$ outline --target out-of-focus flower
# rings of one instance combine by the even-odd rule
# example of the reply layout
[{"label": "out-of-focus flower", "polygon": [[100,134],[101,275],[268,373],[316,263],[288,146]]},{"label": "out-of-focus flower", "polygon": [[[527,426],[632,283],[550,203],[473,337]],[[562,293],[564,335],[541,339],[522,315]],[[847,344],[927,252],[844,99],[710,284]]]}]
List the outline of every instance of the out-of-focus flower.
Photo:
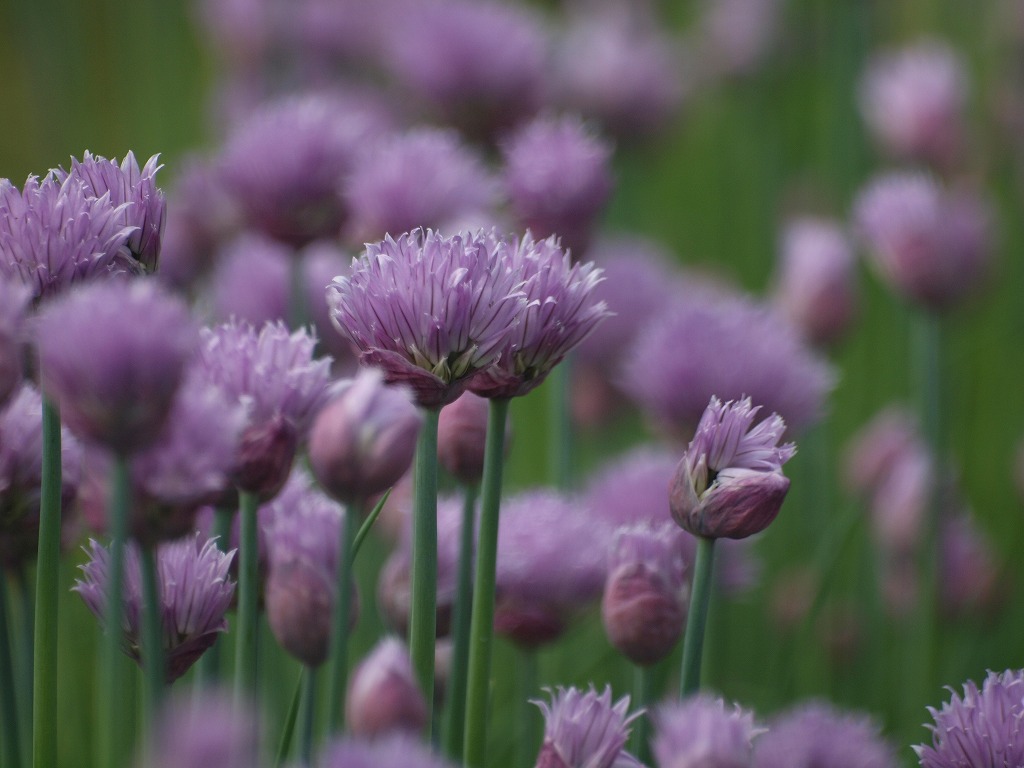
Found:
[{"label": "out-of-focus flower", "polygon": [[524,280],[522,288],[526,295],[527,303],[505,344],[497,361],[473,377],[468,386],[475,393],[488,398],[509,398],[524,395],[541,384],[553,368],[609,314],[607,306],[594,297],[594,289],[601,279],[601,273],[592,263],[572,264],[569,255],[561,249],[555,237],[535,242],[528,232],[523,238],[509,243],[505,268]]},{"label": "out-of-focus flower", "polygon": [[824,219],[801,218],[789,221],[783,233],[776,276],[775,304],[811,344],[821,347],[836,343],[848,334],[857,312],[856,267],[853,249],[845,233],[837,223]]},{"label": "out-of-focus flower", "polygon": [[267,322],[287,320],[289,315],[292,251],[286,246],[259,234],[247,232],[239,235],[221,248],[216,255],[217,265],[210,279],[209,287],[212,316],[219,321],[238,320],[258,327]]},{"label": "out-of-focus flower", "polygon": [[662,660],[672,651],[681,636],[686,619],[688,596],[681,540],[685,534],[668,521],[659,526],[637,525],[618,529],[611,547],[609,569],[602,602],[602,616],[606,632],[612,645],[637,665],[650,665]]},{"label": "out-of-focus flower", "polygon": [[752,75],[768,56],[778,36],[782,3],[778,0],[706,0],[696,26],[695,59],[703,70],[701,79],[712,80],[722,77],[742,77]]},{"label": "out-of-focus flower", "polygon": [[406,645],[396,638],[386,636],[354,670],[349,685],[346,702],[346,721],[352,735],[370,738],[393,732],[404,732],[416,737],[426,724],[428,717],[425,699],[419,688]]},{"label": "out-of-focus flower", "polygon": [[582,692],[575,687],[565,688],[559,687],[553,692],[547,689],[552,701],[532,700],[543,712],[545,720],[544,740],[536,763],[537,768],[641,768],[641,763],[624,749],[630,733],[630,725],[642,712],[629,713],[630,698],[626,696],[613,703],[610,685],[600,694],[591,686],[588,691]]},{"label": "out-of-focus flower", "polygon": [[965,513],[947,516],[941,523],[939,531],[939,595],[942,610],[949,616],[956,618],[984,615],[997,606],[1005,593],[1005,582],[1001,577],[997,559],[990,542],[971,514]]},{"label": "out-of-focus flower", "polygon": [[307,247],[301,253],[303,274],[305,282],[305,312],[313,324],[320,345],[334,360],[335,374],[351,375],[357,366],[356,353],[348,340],[335,329],[330,318],[331,312],[325,290],[334,277],[347,271],[351,262],[351,256],[346,254],[332,241],[316,241]]},{"label": "out-of-focus flower", "polygon": [[519,287],[523,277],[512,268],[510,249],[515,248],[492,233],[465,233],[447,239],[432,231],[417,230],[394,239],[390,236],[378,244],[368,245],[364,254],[353,262],[351,271],[334,279],[327,292],[335,327],[361,350],[360,362],[383,368],[386,382],[409,384],[419,405],[434,409],[457,399],[472,376],[495,363],[514,333],[526,300]]},{"label": "out-of-focus flower", "polygon": [[258,714],[248,705],[241,705],[225,692],[217,691],[190,691],[175,697],[157,714],[150,737],[145,742],[147,748],[137,764],[138,768],[261,768],[266,765],[262,751],[262,731]]},{"label": "out-of-focus flower", "polygon": [[70,172],[59,169],[54,173],[59,182],[70,176],[82,180],[87,194],[97,198],[108,196],[111,204],[118,209],[118,220],[122,226],[133,230],[125,244],[134,262],[124,264],[129,271],[155,272],[159,258],[166,215],[166,200],[163,191],[156,185],[155,176],[162,166],[158,166],[158,156],[152,156],[140,170],[133,152],[128,151],[119,166],[116,160],[93,155],[86,150],[81,161],[73,158]]},{"label": "out-of-focus flower", "polygon": [[413,404],[408,391],[402,388],[385,385],[380,370],[364,369],[350,382],[337,388],[331,400],[319,411],[310,431],[308,452],[310,465],[319,483],[331,496],[356,510],[372,496],[391,488],[411,466],[422,417]]},{"label": "out-of-focus flower", "polygon": [[637,340],[623,370],[623,386],[654,423],[682,438],[690,436],[712,396],[732,401],[748,396],[768,410],[780,414],[795,433],[807,428],[822,416],[825,400],[835,381],[832,369],[801,340],[793,327],[768,308],[743,297],[703,286],[684,290],[671,310],[653,319]]},{"label": "out-of-focus flower", "polygon": [[711,538],[744,538],[765,529],[777,516],[789,488],[789,480],[782,474],[781,466],[795,454],[793,443],[778,445],[785,430],[785,422],[777,413],[752,426],[760,406],[752,406],[750,399],[724,403],[713,396],[677,469],[669,494],[672,514],[678,524],[693,535]]},{"label": "out-of-focus flower", "polygon": [[885,152],[898,159],[925,161],[939,168],[947,168],[962,154],[965,135],[964,121],[968,79],[963,62],[954,50],[940,41],[925,40],[901,49],[878,54],[870,61],[860,84],[859,99],[860,110],[869,130]]},{"label": "out-of-focus flower", "polygon": [[662,705],[653,713],[655,735],[651,744],[659,768],[745,768],[751,765],[752,740],[764,730],[755,727],[753,714],[736,705],[730,710],[722,699],[717,699],[705,694],[700,694],[684,700]]},{"label": "out-of-focus flower", "polygon": [[154,280],[106,281],[82,287],[49,303],[36,319],[34,333],[40,361],[40,378],[43,392],[59,404],[62,418],[71,430],[85,440],[99,443],[116,453],[127,454],[141,449],[155,441],[164,427],[187,364],[198,343],[197,331],[185,303],[165,292]]},{"label": "out-of-focus flower", "polygon": [[928,176],[911,173],[892,173],[875,178],[859,195],[854,209],[854,224],[879,274],[900,295],[933,311],[948,310],[962,303],[987,277],[992,257],[992,218],[990,210],[981,198],[965,190],[945,192]]},{"label": "out-of-focus flower", "polygon": [[460,482],[466,485],[474,485],[480,482],[482,477],[489,408],[488,401],[473,393],[465,392],[455,401],[444,407],[440,412],[438,428],[438,458],[442,466]]},{"label": "out-of-focus flower", "polygon": [[611,194],[613,185],[610,167],[612,147],[574,116],[542,116],[519,128],[503,143],[504,181],[514,215],[521,226],[540,238],[556,235],[577,260],[585,253],[597,221]]},{"label": "out-of-focus flower", "polygon": [[416,228],[437,227],[461,216],[488,211],[493,207],[497,190],[496,184],[482,160],[469,148],[463,145],[455,132],[432,128],[417,128],[404,133],[380,139],[357,157],[350,173],[343,179],[342,192],[350,216],[347,229],[352,242],[376,241],[388,234],[395,236]]},{"label": "out-of-focus flower", "polygon": [[454,764],[433,752],[418,740],[405,735],[395,735],[370,741],[345,737],[336,741],[325,749],[316,765],[320,768],[455,768]]},{"label": "out-of-focus flower", "polygon": [[935,724],[925,725],[932,733],[932,743],[913,746],[923,768],[962,768],[966,766],[1009,766],[1024,765],[1024,672],[1017,670],[1008,670],[999,674],[990,671],[980,690],[972,680],[964,684],[962,697],[953,692],[950,699],[940,710],[928,707]]},{"label": "out-of-focus flower", "polygon": [[811,702],[799,706],[776,718],[766,733],[756,739],[754,754],[753,768],[817,768],[822,765],[831,768],[895,768],[898,764],[891,746],[881,737],[879,726],[867,717],[839,711],[825,703]]},{"label": "out-of-focus flower", "polygon": [[24,321],[27,304],[31,295],[28,288],[15,280],[4,277],[0,270],[0,409],[4,406],[20,387],[23,375],[23,365]]},{"label": "out-of-focus flower", "polygon": [[[234,595],[235,584],[227,577],[233,554],[221,552],[213,540],[197,535],[160,545],[155,554],[167,682],[172,682],[185,673],[216,640],[218,633],[228,630],[225,615]],[[143,602],[140,556],[137,545],[130,541],[125,551],[125,578],[123,596],[123,651],[141,664],[141,640]],[[91,539],[87,551],[91,559],[81,567],[82,575],[74,587],[91,611],[102,621],[107,603],[109,550]]]}]

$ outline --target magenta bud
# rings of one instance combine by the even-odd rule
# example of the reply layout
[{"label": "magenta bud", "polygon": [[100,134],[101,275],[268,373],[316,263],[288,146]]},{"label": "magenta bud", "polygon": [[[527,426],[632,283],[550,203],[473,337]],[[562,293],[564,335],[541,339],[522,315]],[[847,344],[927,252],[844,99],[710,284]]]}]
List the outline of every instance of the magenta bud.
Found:
[{"label": "magenta bud", "polygon": [[467,391],[455,401],[441,410],[438,427],[438,459],[447,471],[460,482],[467,485],[474,485],[480,482],[482,476],[489,407],[489,400]]},{"label": "magenta bud", "polygon": [[346,702],[346,715],[349,728],[354,736],[373,737],[386,733],[403,732],[416,735],[424,728],[428,720],[426,701],[418,686],[407,649],[401,641],[393,636],[382,640],[370,654],[356,667],[349,685]]},{"label": "magenta bud", "polygon": [[266,583],[265,601],[268,621],[276,639],[286,651],[307,666],[317,667],[327,659],[331,627],[331,616],[334,598],[334,589],[332,584],[327,583],[323,573],[305,563],[298,561],[280,567],[274,566]]},{"label": "magenta bud", "polygon": [[286,419],[279,415],[265,423],[251,426],[242,433],[238,450],[238,462],[232,475],[235,485],[242,491],[258,494],[261,500],[270,500],[278,494],[288,479],[298,446],[298,436],[294,426]]},{"label": "magenta bud", "polygon": [[728,538],[741,539],[764,530],[776,517],[788,491],[790,481],[780,473],[768,473],[745,470],[733,470],[728,478],[722,478],[719,484],[710,488],[698,498],[687,481],[678,475],[670,490],[670,502],[674,517],[686,531],[707,538]]},{"label": "magenta bud", "polygon": [[411,466],[422,418],[406,390],[384,385],[382,373],[373,369],[364,369],[321,410],[314,421],[309,438],[309,459],[314,475],[327,492],[335,498],[350,505],[360,505],[371,496],[394,486]]},{"label": "magenta bud", "polygon": [[496,633],[505,637],[522,648],[532,650],[551,643],[561,637],[567,628],[567,615],[565,609],[554,605],[545,605],[535,601],[529,602],[499,596],[495,607],[494,628]]}]

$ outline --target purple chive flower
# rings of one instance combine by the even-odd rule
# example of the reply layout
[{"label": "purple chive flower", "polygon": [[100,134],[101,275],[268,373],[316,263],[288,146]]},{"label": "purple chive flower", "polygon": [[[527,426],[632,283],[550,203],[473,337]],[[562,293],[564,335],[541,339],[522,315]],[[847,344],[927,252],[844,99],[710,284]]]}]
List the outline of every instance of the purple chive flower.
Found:
[{"label": "purple chive flower", "polygon": [[270,568],[266,584],[266,605],[268,622],[275,637],[285,650],[308,666],[317,667],[327,659],[331,630],[331,619],[335,598],[336,573],[339,561],[338,547],[340,530],[346,513],[342,507],[311,486],[307,479],[305,489],[295,494],[282,495],[273,505],[272,525],[267,532]]},{"label": "purple chive flower", "polygon": [[347,726],[352,734],[358,737],[375,738],[387,733],[404,732],[414,737],[421,732],[428,720],[426,702],[417,682],[407,647],[396,637],[385,637],[353,671],[347,692],[346,707]]},{"label": "purple chive flower", "polygon": [[437,227],[461,216],[489,211],[493,207],[496,195],[496,185],[482,159],[462,143],[455,132],[432,128],[417,128],[404,133],[384,138],[372,145],[355,160],[351,172],[344,180],[342,191],[350,216],[347,229],[353,242],[376,241],[388,234],[395,235],[421,227]]},{"label": "purple chive flower", "polygon": [[992,544],[973,516],[967,512],[946,517],[939,525],[939,596],[943,613],[955,619],[983,616],[996,608],[1005,594],[1005,584]]},{"label": "purple chive flower", "polygon": [[588,511],[576,500],[566,498],[548,490],[536,490],[518,494],[503,501],[499,528],[496,581],[495,630],[523,647],[532,648],[551,642],[560,636],[575,613],[600,597],[605,579],[606,563],[599,554],[607,551],[609,531],[593,524]]},{"label": "purple chive flower", "polygon": [[697,58],[706,70],[704,77],[712,79],[720,77],[736,78],[753,74],[768,56],[778,36],[781,6],[780,0],[706,0],[701,16],[696,26],[697,48]]},{"label": "purple chive flower", "polygon": [[856,269],[855,255],[849,239],[838,224],[829,220],[806,217],[792,220],[786,226],[782,237],[776,276],[775,304],[812,345],[821,347],[836,343],[848,334],[857,312]]},{"label": "purple chive flower", "polygon": [[331,312],[325,290],[335,276],[344,273],[351,263],[351,255],[346,255],[333,241],[317,241],[304,249],[301,254],[303,275],[305,279],[305,293],[306,309],[317,335],[319,344],[334,360],[335,372],[351,376],[357,366],[356,353],[347,339],[337,332],[331,321]]},{"label": "purple chive flower", "polygon": [[858,196],[853,216],[856,228],[878,272],[902,296],[933,311],[947,310],[963,302],[987,275],[991,254],[991,215],[981,199],[962,191],[952,193],[944,192],[927,176],[911,173],[892,173],[874,179]]},{"label": "purple chive flower", "polygon": [[429,109],[471,137],[487,139],[535,112],[541,101],[546,53],[545,31],[539,18],[528,9],[490,0],[429,0],[408,2],[395,15],[381,52],[384,66],[388,68],[408,93],[426,104]]},{"label": "purple chive flower", "polygon": [[1011,766],[1024,765],[1024,672],[1017,670],[1007,670],[1002,673],[989,672],[980,690],[972,680],[964,684],[962,697],[953,692],[949,701],[940,710],[928,707],[935,724],[926,726],[932,733],[932,743],[913,746],[923,768],[965,768],[969,766]]},{"label": "purple chive flower", "polygon": [[258,493],[265,499],[273,498],[286,481],[298,446],[305,437],[313,417],[325,398],[330,372],[330,359],[313,359],[315,339],[304,330],[289,332],[282,322],[264,324],[258,331],[250,325],[233,321],[214,328],[203,329],[199,357],[203,377],[224,393],[229,401],[240,403],[246,408],[247,418],[236,460],[233,480],[240,490]]},{"label": "purple chive flower", "polygon": [[659,526],[642,524],[618,529],[611,547],[609,569],[602,602],[602,616],[606,632],[612,645],[637,665],[650,665],[662,660],[672,651],[681,636],[685,622],[688,597],[682,539],[686,534],[668,521]]},{"label": "purple chive flower", "polygon": [[778,445],[786,428],[784,420],[775,413],[753,427],[760,406],[752,406],[750,399],[724,403],[713,396],[679,465],[669,490],[672,515],[678,524],[693,535],[709,538],[744,538],[765,529],[776,518],[789,487],[789,480],[781,472],[782,465],[796,453],[793,443]]},{"label": "purple chive flower", "polygon": [[520,127],[503,143],[504,179],[514,214],[520,225],[531,230],[538,237],[557,235],[577,259],[585,252],[597,220],[611,195],[613,183],[610,168],[612,146],[586,127],[579,118],[573,116],[555,117],[546,115]]},{"label": "purple chive flower", "polygon": [[309,438],[309,463],[320,485],[334,498],[357,510],[372,497],[395,485],[411,466],[422,418],[405,389],[385,385],[380,370],[364,368],[354,379],[336,388],[334,396],[319,412],[311,428]]},{"label": "purple chive flower", "polygon": [[395,735],[370,741],[361,739],[343,738],[336,741],[325,749],[316,765],[320,768],[455,768],[454,764],[433,752],[418,740],[406,735]]},{"label": "purple chive flower", "polygon": [[[39,392],[30,384],[25,382],[4,409],[0,409],[0,565],[13,570],[36,557],[38,546],[39,509],[42,474],[42,401]],[[70,510],[77,495],[81,478],[82,450],[76,439],[63,427],[61,433],[61,509]],[[69,523],[69,515],[62,516],[62,525]]]},{"label": "purple chive flower", "polygon": [[0,409],[4,406],[20,387],[23,376],[23,362],[24,322],[27,305],[31,295],[27,287],[0,274]]},{"label": "purple chive flower", "polygon": [[629,714],[630,697],[626,696],[613,703],[610,685],[599,695],[592,685],[586,693],[573,687],[567,688],[545,689],[551,697],[550,706],[546,701],[532,700],[541,710],[545,719],[544,739],[535,768],[642,768],[641,763],[624,749],[629,736],[631,723],[642,714],[642,710]]},{"label": "purple chive flower", "polygon": [[942,168],[948,168],[962,152],[965,132],[964,118],[967,95],[967,76],[962,58],[944,43],[934,40],[925,40],[899,50],[889,51],[875,56],[870,62],[860,84],[859,99],[860,110],[869,130],[885,152],[900,160],[921,160]]},{"label": "purple chive flower", "polygon": [[498,361],[478,374],[469,384],[470,391],[488,398],[508,398],[525,395],[541,384],[553,368],[609,314],[607,306],[594,297],[594,289],[601,279],[601,272],[592,263],[572,264],[568,253],[561,249],[555,236],[535,242],[528,232],[522,239],[509,242],[506,268],[524,280],[522,288],[527,298],[527,304],[506,342]]},{"label": "purple chive flower", "polygon": [[96,442],[121,455],[136,452],[156,440],[164,426],[188,362],[198,344],[197,332],[186,305],[151,280],[110,281],[84,286],[51,302],[38,316],[34,331],[39,354],[41,387],[47,396],[60,403],[62,419],[82,439]]},{"label": "purple chive flower", "polygon": [[379,244],[368,245],[364,254],[353,262],[350,274],[338,276],[326,290],[335,327],[361,351],[360,362],[383,368],[386,382],[409,384],[420,407],[436,408],[455,400],[475,373],[495,363],[514,332],[526,300],[519,287],[523,278],[512,266],[511,247],[492,233],[468,233],[447,238],[431,231],[415,230],[396,239],[389,236]]},{"label": "purple chive flower", "polygon": [[768,308],[743,297],[707,287],[683,291],[670,311],[653,320],[639,337],[625,365],[623,385],[654,424],[662,425],[678,437],[690,436],[712,396],[734,401],[748,395],[767,409],[780,414],[793,431],[803,430],[819,420],[834,378],[831,368],[804,344],[790,325]]},{"label": "purple chive flower", "polygon": [[220,160],[225,185],[235,195],[249,225],[294,246],[301,246],[318,238],[335,235],[345,221],[344,208],[337,194],[337,181],[349,172],[359,148],[383,127],[379,117],[354,108],[342,99],[324,95],[308,95],[281,99],[263,106],[229,136]]},{"label": "purple chive flower", "polygon": [[261,768],[266,765],[262,751],[262,730],[258,714],[248,706],[240,707],[226,692],[190,691],[174,698],[157,714],[150,737],[144,741],[148,748],[137,764],[137,768],[244,768]]},{"label": "purple chive flower", "polygon": [[832,768],[895,768],[898,764],[892,748],[881,736],[879,726],[868,717],[839,711],[825,703],[811,702],[794,708],[774,720],[768,730],[755,741],[753,768],[815,768],[826,765]]},{"label": "purple chive flower", "polygon": [[60,182],[50,173],[41,180],[30,175],[21,192],[6,179],[0,179],[0,273],[10,279],[19,279],[29,287],[35,301],[64,291],[70,284],[115,274],[128,257],[127,242],[137,230],[123,224],[123,213],[128,204],[113,206],[109,192],[99,197],[90,195],[84,183],[79,178],[68,178]]},{"label": "purple chive flower", "polygon": [[578,3],[569,14],[567,28],[554,48],[554,101],[559,105],[600,121],[614,136],[628,138],[647,135],[664,128],[680,106],[688,87],[679,74],[684,70],[679,54],[681,43],[665,35],[650,3],[629,2]]},{"label": "purple chive flower", "polygon": [[125,244],[133,260],[125,266],[130,271],[154,272],[160,256],[166,214],[166,201],[164,193],[156,184],[155,177],[160,168],[157,155],[152,156],[141,169],[133,153],[129,150],[119,166],[116,160],[93,155],[86,150],[81,161],[73,158],[70,172],[59,169],[54,173],[59,182],[70,176],[81,180],[88,194],[98,198],[108,194],[112,205],[119,208],[118,220],[125,227],[129,227],[134,230]]},{"label": "purple chive flower", "polygon": [[705,694],[699,694],[682,701],[661,705],[653,715],[655,730],[652,748],[659,768],[748,768],[751,764],[752,740],[764,730],[755,727],[753,714],[735,705],[730,711],[722,699],[716,699]]},{"label": "purple chive flower", "polygon": [[[233,599],[236,584],[227,577],[233,554],[221,552],[213,540],[196,535],[161,545],[156,551],[156,564],[162,624],[162,639],[166,662],[166,679],[169,684],[182,676],[216,640],[218,633],[228,631],[225,614]],[[123,596],[123,651],[141,664],[141,633],[142,593],[140,557],[137,545],[130,541],[125,551],[125,582]],[[81,567],[82,575],[74,587],[90,610],[102,621],[106,605],[109,550],[91,539],[87,551],[91,559]]]},{"label": "purple chive flower", "polygon": [[291,265],[294,255],[291,249],[264,236],[250,232],[239,235],[221,249],[217,255],[217,264],[209,286],[212,314],[220,321],[236,320],[260,326],[267,322],[286,320],[289,315]]},{"label": "purple chive flower", "polygon": [[438,460],[445,469],[462,484],[469,486],[479,483],[482,478],[487,425],[489,414],[488,400],[470,392],[466,392],[441,410],[438,425]]}]

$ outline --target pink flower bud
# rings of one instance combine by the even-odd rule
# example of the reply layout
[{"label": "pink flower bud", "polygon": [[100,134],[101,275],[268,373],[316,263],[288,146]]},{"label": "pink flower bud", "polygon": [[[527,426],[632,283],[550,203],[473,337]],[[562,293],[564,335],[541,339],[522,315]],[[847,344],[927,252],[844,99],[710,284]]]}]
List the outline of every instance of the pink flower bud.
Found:
[{"label": "pink flower bud", "polygon": [[351,732],[356,736],[373,737],[386,733],[402,731],[415,735],[425,726],[428,717],[425,699],[418,686],[407,649],[401,641],[392,636],[382,640],[354,671],[347,693],[346,705],[347,721]]},{"label": "pink flower bud", "polygon": [[489,400],[468,392],[441,410],[438,428],[438,459],[447,471],[463,484],[474,485],[480,482],[482,475],[489,406]]}]

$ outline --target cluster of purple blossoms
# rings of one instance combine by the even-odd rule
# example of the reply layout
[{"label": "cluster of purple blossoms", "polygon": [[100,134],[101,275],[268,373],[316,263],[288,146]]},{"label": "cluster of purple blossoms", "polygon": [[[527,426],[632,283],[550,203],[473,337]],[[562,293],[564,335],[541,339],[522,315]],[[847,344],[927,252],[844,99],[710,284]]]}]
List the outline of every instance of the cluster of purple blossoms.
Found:
[{"label": "cluster of purple blossoms", "polygon": [[319,768],[456,768],[453,763],[437,755],[428,747],[407,735],[394,735],[374,740],[343,738],[325,748],[316,763]]},{"label": "cluster of purple blossoms", "polygon": [[611,688],[607,687],[600,695],[592,686],[586,693],[574,688],[558,688],[553,692],[548,689],[551,700],[550,706],[546,701],[533,701],[541,710],[545,719],[544,740],[536,762],[536,768],[642,768],[641,763],[624,749],[630,733],[630,725],[642,712],[629,713],[630,700],[627,695],[613,704]]},{"label": "cluster of purple blossoms", "polygon": [[659,768],[745,768],[751,765],[753,739],[765,730],[755,726],[753,714],[736,705],[730,710],[722,699],[716,699],[704,693],[681,701],[665,704],[656,709],[653,715],[655,731],[652,747]]},{"label": "cluster of purple blossoms", "polygon": [[827,765],[831,768],[896,768],[898,763],[892,748],[880,735],[878,725],[867,717],[841,712],[827,704],[813,702],[796,707],[775,719],[768,730],[755,741],[753,768],[816,768]]}]

